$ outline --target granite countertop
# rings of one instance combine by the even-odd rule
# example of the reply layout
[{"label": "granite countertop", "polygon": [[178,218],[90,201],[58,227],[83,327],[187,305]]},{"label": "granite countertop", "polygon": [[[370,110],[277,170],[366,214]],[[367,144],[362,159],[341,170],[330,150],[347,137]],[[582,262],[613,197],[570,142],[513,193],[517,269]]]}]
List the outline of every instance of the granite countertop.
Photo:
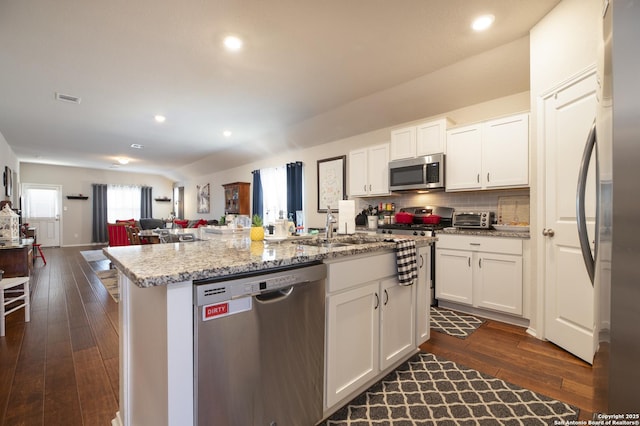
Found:
[{"label": "granite countertop", "polygon": [[524,232],[510,231],[499,231],[494,229],[488,230],[475,229],[457,228],[446,228],[439,231],[439,233],[457,235],[469,235],[478,236],[499,237],[529,239],[530,235],[529,231]]},{"label": "granite countertop", "polygon": [[[330,259],[367,253],[392,250],[394,246],[393,242],[384,241],[386,237],[369,235],[338,235],[331,241],[358,243],[345,246],[327,248],[306,244],[319,240],[317,238],[298,241],[294,238],[279,242],[271,242],[267,241],[253,242],[245,235],[224,236],[201,233],[202,240],[190,242],[113,247],[104,248],[103,251],[117,269],[123,273],[139,287],[150,287],[195,280],[263,270],[284,266],[297,265]],[[417,247],[433,243],[437,239],[432,237],[415,238]]]}]

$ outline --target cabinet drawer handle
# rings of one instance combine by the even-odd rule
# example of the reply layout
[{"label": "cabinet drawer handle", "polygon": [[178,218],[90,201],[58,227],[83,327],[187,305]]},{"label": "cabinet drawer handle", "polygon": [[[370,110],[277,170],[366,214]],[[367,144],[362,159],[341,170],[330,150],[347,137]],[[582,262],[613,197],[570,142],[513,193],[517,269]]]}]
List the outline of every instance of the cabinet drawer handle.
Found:
[{"label": "cabinet drawer handle", "polygon": [[363,186],[363,190],[366,192],[367,191],[366,184]]},{"label": "cabinet drawer handle", "polygon": [[479,268],[483,267],[481,266],[482,262],[482,258],[480,258],[479,261]]},{"label": "cabinet drawer handle", "polygon": [[468,243],[472,246],[479,246],[482,244],[478,243]]},{"label": "cabinet drawer handle", "polygon": [[490,182],[490,174],[488,171],[487,176],[487,182]]},{"label": "cabinet drawer handle", "polygon": [[477,175],[477,183],[480,183],[479,172]]},{"label": "cabinet drawer handle", "polygon": [[384,293],[385,295],[384,306],[386,306],[388,302],[389,298],[387,290],[385,288]]},{"label": "cabinet drawer handle", "polygon": [[374,311],[375,309],[376,311],[379,306],[379,297],[377,292],[375,293],[373,294],[375,294],[376,302],[374,307]]},{"label": "cabinet drawer handle", "polygon": [[424,266],[424,256],[422,255],[418,256],[420,257],[420,264],[419,269],[422,269]]},{"label": "cabinet drawer handle", "polygon": [[471,267],[471,259],[472,258],[468,257],[468,266]]}]

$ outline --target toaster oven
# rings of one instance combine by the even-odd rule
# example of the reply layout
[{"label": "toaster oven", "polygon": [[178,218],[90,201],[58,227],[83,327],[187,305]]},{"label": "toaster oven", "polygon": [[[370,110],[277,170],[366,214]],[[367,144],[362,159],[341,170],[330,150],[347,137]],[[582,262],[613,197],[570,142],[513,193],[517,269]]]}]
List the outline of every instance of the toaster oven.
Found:
[{"label": "toaster oven", "polygon": [[482,212],[458,212],[454,213],[453,222],[453,226],[459,228],[490,229],[494,222],[495,212],[484,211]]}]

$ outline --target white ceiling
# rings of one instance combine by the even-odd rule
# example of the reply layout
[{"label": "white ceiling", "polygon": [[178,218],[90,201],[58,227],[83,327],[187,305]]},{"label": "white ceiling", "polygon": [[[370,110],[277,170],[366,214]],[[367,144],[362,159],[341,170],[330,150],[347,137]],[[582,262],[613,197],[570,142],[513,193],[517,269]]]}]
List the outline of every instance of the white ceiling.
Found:
[{"label": "white ceiling", "polygon": [[[63,0],[0,0],[0,132],[21,161],[109,169],[118,157],[132,158],[121,170],[162,174],[175,179],[227,169],[285,149],[310,146],[436,114],[474,103],[529,89],[528,31],[561,0],[269,0],[113,0],[106,2]],[[493,28],[486,33],[473,33],[469,26],[473,16],[489,12],[497,17]],[[222,37],[230,33],[241,35],[246,47],[239,53],[226,52],[221,46]],[[54,100],[55,92],[81,97],[79,105]],[[168,117],[162,125],[153,121],[155,113]],[[224,128],[234,131],[228,140],[222,136]],[[144,145],[143,151],[130,148],[132,142]]]}]

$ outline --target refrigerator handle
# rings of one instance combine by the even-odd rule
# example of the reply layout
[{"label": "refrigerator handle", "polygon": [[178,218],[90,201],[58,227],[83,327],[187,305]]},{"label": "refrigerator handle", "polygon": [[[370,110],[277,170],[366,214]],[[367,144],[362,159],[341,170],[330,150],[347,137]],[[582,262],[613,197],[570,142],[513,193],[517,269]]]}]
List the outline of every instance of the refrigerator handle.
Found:
[{"label": "refrigerator handle", "polygon": [[[577,224],[579,240],[583,258],[590,279],[593,286],[595,273],[595,256],[592,255],[589,243],[586,223],[585,202],[585,193],[587,181],[587,177],[591,155],[597,142],[596,139],[596,124],[594,120],[587,138],[579,170],[576,201],[576,210]],[[597,220],[597,212],[596,215],[596,232],[598,227]],[[597,160],[597,151],[596,154],[596,169],[598,169]],[[597,240],[594,252],[597,254]]]}]

